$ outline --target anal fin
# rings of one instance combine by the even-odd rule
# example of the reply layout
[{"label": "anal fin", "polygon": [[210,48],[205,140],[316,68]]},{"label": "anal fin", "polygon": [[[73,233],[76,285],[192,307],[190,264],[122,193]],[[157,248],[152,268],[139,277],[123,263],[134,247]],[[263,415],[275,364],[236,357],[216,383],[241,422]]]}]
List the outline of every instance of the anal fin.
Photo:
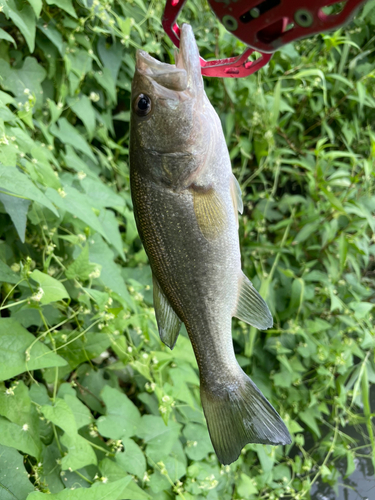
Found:
[{"label": "anal fin", "polygon": [[175,346],[182,322],[174,311],[159,284],[155,276],[153,274],[153,297],[155,313],[160,337],[163,343],[171,349]]},{"label": "anal fin", "polygon": [[240,278],[240,287],[236,310],[233,315],[239,319],[259,329],[264,330],[273,326],[273,318],[266,303],[254,287],[248,278],[241,272]]}]

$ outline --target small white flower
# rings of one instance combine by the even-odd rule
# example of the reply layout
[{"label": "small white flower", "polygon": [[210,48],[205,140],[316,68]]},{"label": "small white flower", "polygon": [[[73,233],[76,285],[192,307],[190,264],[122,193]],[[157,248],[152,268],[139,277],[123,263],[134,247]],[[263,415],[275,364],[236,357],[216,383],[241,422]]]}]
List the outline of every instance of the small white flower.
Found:
[{"label": "small white flower", "polygon": [[31,296],[31,300],[36,301],[34,302],[39,302],[42,298],[44,294],[44,290],[40,287],[39,286],[38,290],[39,291]]},{"label": "small white flower", "polygon": [[79,180],[83,180],[86,176],[86,173],[82,171],[80,171],[79,173],[78,171],[77,177]]},{"label": "small white flower", "polygon": [[61,197],[64,198],[65,198],[67,194],[66,193],[62,188],[58,188],[58,192]]},{"label": "small white flower", "polygon": [[23,432],[24,431],[28,431],[29,427],[28,424],[24,424],[22,427]]},{"label": "small white flower", "polygon": [[169,402],[171,398],[167,395],[166,395],[162,397],[162,401],[166,403],[167,402]]},{"label": "small white flower", "polygon": [[100,100],[100,96],[95,92],[92,91],[89,96],[90,100],[93,100],[91,101],[96,102]]},{"label": "small white flower", "polygon": [[89,274],[89,278],[93,279],[98,278],[100,277],[101,271],[99,268],[96,268],[94,271]]},{"label": "small white flower", "polygon": [[24,92],[25,95],[29,95],[30,93],[30,91],[27,87],[26,89],[25,87]]},{"label": "small white flower", "polygon": [[267,140],[271,140],[273,138],[273,134],[271,130],[268,130],[265,134],[266,141]]},{"label": "small white flower", "polygon": [[128,346],[127,350],[130,354],[133,350],[134,349],[130,346]]},{"label": "small white flower", "polygon": [[145,472],[143,478],[143,482],[149,482],[150,480],[150,478],[147,472]]}]

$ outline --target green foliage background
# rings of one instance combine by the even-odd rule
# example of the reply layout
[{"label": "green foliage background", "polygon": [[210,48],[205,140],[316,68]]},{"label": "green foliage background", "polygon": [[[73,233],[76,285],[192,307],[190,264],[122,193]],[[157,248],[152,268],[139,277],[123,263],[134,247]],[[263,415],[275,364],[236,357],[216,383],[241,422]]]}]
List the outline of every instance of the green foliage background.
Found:
[{"label": "green foliage background", "polygon": [[[375,106],[375,1],[369,1],[350,27],[288,46],[277,53],[266,68],[245,80],[206,79],[206,92],[221,117],[236,176],[243,189],[245,212],[239,221],[244,271],[267,300],[275,318],[275,328],[261,334],[238,321],[233,323],[233,337],[239,362],[283,416],[293,436],[293,445],[283,448],[248,444],[237,462],[223,468],[213,452],[200,404],[196,363],[186,334],[182,334],[172,352],[158,338],[152,306],[151,274],[135,227],[129,190],[128,152],[130,95],[135,49],[139,47],[168,62],[173,62],[173,47],[162,31],[160,20],[164,2],[81,0],[2,0],[0,18],[0,481],[0,500],[51,499],[204,499],[308,498],[311,485],[320,477],[333,484],[337,478],[336,459],[346,456],[348,476],[355,469],[356,443],[344,433],[347,423],[366,423],[375,463],[375,451],[368,386],[375,381],[373,317],[375,266],[374,210]],[[189,0],[181,18],[192,23],[202,55],[207,58],[230,56],[241,51],[243,46],[220,26],[206,4]],[[316,444],[304,445],[309,432]]]}]

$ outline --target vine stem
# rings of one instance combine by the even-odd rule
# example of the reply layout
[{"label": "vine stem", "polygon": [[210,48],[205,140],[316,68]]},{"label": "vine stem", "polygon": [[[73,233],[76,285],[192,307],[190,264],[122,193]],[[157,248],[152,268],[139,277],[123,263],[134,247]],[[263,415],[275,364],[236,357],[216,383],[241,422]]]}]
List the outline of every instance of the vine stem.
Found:
[{"label": "vine stem", "polygon": [[[335,413],[335,416],[336,422],[333,439],[329,450],[323,462],[318,471],[312,480],[309,486],[309,491],[311,491],[311,488],[321,474],[321,469],[325,466],[334,450],[338,434],[338,428],[337,407]],[[301,498],[302,498],[309,492],[304,490],[302,491],[301,492]]]},{"label": "vine stem", "polygon": [[[288,224],[285,229],[283,237],[278,250],[270,272],[266,279],[262,283],[260,290],[260,295],[265,299],[266,299],[269,286],[271,282],[280,258],[282,249],[284,246],[289,233],[290,228],[293,221],[294,220],[295,208],[293,208]],[[249,337],[245,345],[245,356],[249,358],[252,357],[257,330],[253,325],[250,329]]]}]

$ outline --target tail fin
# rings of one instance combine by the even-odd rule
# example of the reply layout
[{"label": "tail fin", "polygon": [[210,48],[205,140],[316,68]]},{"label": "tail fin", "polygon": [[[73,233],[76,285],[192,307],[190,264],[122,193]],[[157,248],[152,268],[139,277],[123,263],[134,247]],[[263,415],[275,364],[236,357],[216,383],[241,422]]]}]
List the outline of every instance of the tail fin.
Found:
[{"label": "tail fin", "polygon": [[223,464],[229,464],[237,459],[243,447],[248,443],[255,443],[275,445],[291,444],[291,437],[282,419],[256,386],[243,371],[234,382],[225,386],[217,386],[212,389],[201,381],[201,400],[212,443],[219,460]]}]

